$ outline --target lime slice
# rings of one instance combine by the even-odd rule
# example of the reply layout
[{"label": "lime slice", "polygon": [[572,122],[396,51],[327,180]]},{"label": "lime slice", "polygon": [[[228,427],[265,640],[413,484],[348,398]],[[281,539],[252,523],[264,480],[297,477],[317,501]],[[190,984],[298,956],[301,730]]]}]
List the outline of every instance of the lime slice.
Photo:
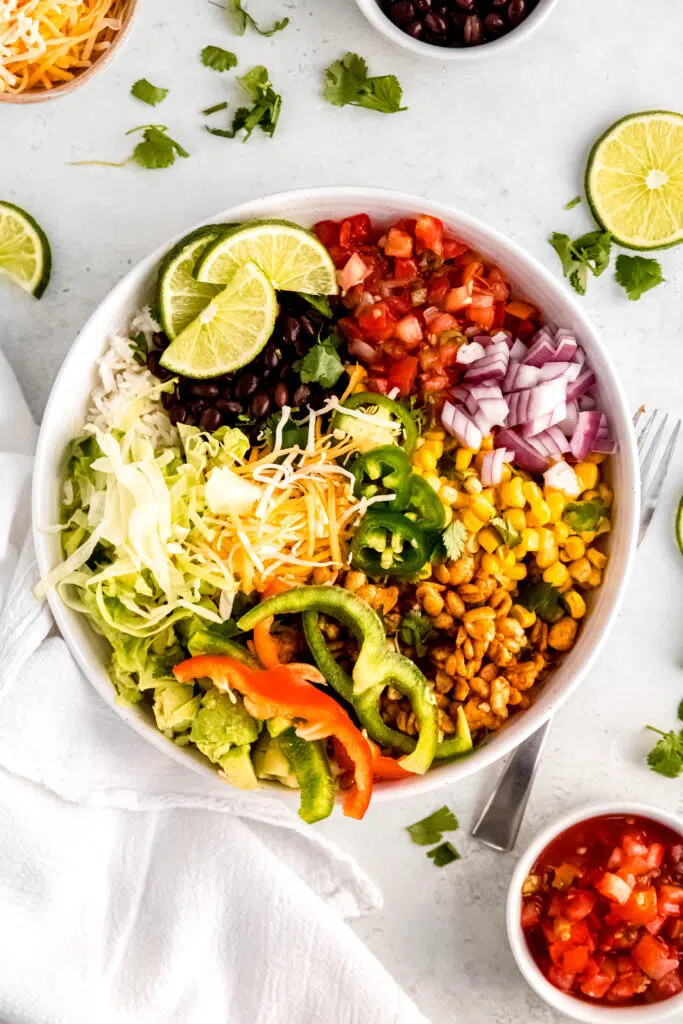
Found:
[{"label": "lime slice", "polygon": [[224,283],[230,280],[235,271],[252,259],[267,275],[276,289],[317,295],[336,294],[338,290],[334,265],[326,249],[313,234],[297,225],[284,221],[258,221],[244,224],[241,228],[218,240],[205,252],[196,269],[198,281],[214,283]]},{"label": "lime slice", "polygon": [[37,298],[41,297],[50,279],[51,265],[51,251],[48,239],[36,221],[24,210],[10,203],[0,201],[0,271],[6,274],[25,290]]},{"label": "lime slice", "polygon": [[676,537],[680,552],[683,556],[683,496],[679,503],[676,514],[675,527]]},{"label": "lime slice", "polygon": [[178,336],[165,351],[160,361],[162,366],[172,372],[195,378],[208,378],[231,372],[249,363],[264,347],[273,330],[277,312],[277,300],[274,288],[262,270],[252,262],[248,262],[236,272],[231,280]]},{"label": "lime slice", "polygon": [[627,116],[614,124],[595,144],[589,158],[586,174],[586,194],[593,213],[598,222],[613,235],[615,242],[626,248],[646,250],[668,247],[683,242],[683,114],[663,111],[650,111]]},{"label": "lime slice", "polygon": [[174,340],[181,331],[198,316],[220,289],[217,285],[199,283],[193,275],[198,259],[211,243],[217,239],[225,229],[218,225],[212,225],[196,230],[179,241],[162,260],[159,269],[157,283],[157,302],[161,324],[169,339]]}]

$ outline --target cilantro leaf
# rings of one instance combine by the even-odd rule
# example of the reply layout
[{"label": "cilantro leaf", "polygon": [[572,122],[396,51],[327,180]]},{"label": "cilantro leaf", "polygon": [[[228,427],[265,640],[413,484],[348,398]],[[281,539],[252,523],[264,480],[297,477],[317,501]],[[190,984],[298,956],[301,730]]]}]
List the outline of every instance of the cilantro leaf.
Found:
[{"label": "cilantro leaf", "polygon": [[561,594],[552,584],[541,581],[535,583],[531,583],[521,588],[516,601],[530,611],[534,611],[540,619],[551,624],[556,622],[564,616],[565,612],[561,602]]},{"label": "cilantro leaf", "polygon": [[234,138],[240,130],[245,130],[243,141],[246,141],[257,126],[266,134],[272,137],[276,128],[281,108],[282,97],[273,90],[267,69],[263,66],[258,65],[236,80],[254,103],[251,108],[241,107],[235,112],[230,130],[205,127],[210,134],[226,138]]},{"label": "cilantro leaf", "polygon": [[616,264],[616,281],[626,290],[629,300],[636,301],[646,292],[664,282],[661,264],[655,259],[648,259],[641,256],[629,256],[622,254],[617,257]]},{"label": "cilantro leaf", "polygon": [[443,532],[442,537],[448,559],[457,560],[462,556],[467,538],[467,530],[462,522],[458,520],[454,520]]},{"label": "cilantro leaf", "polygon": [[683,730],[679,733],[672,731],[665,733],[651,726],[645,727],[658,734],[660,738],[648,755],[647,762],[652,770],[668,778],[678,778],[683,772]]},{"label": "cilantro leaf", "polygon": [[586,293],[588,269],[596,276],[600,276],[609,264],[612,236],[607,232],[597,231],[587,233],[572,241],[568,235],[555,232],[551,235],[549,242],[556,252],[561,261],[563,274],[570,282],[575,291],[582,295]]},{"label": "cilantro leaf", "polygon": [[413,842],[417,845],[430,845],[440,842],[443,837],[442,832],[455,831],[460,827],[456,815],[445,805],[430,815],[406,828]]},{"label": "cilantro leaf", "polygon": [[207,108],[201,111],[202,115],[207,116],[225,109],[228,107],[227,101],[224,101]]},{"label": "cilantro leaf", "polygon": [[573,199],[566,203],[564,209],[566,210],[570,210],[576,206],[581,202],[581,196],[577,194]]},{"label": "cilantro leaf", "polygon": [[509,548],[513,548],[521,544],[522,539],[520,534],[510,526],[506,520],[502,517],[495,517],[491,519],[490,524],[495,528],[504,544]]},{"label": "cilantro leaf", "polygon": [[143,131],[143,141],[136,145],[131,158],[142,167],[148,169],[159,169],[173,165],[177,156],[186,158],[190,155],[182,146],[166,134],[168,130],[166,126],[160,125],[146,125],[132,129],[125,134],[129,135],[138,131]]},{"label": "cilantro leaf", "polygon": [[406,614],[401,621],[399,633],[400,638],[405,644],[414,648],[418,657],[423,657],[427,651],[426,641],[433,632],[434,628],[429,618],[414,610]]},{"label": "cilantro leaf", "polygon": [[283,30],[289,23],[288,16],[274,23],[270,29],[262,29],[251,15],[244,9],[240,0],[227,0],[226,9],[227,14],[234,31],[239,35],[244,35],[248,24],[262,36],[269,37],[273,36],[277,32]]},{"label": "cilantro leaf", "polygon": [[[308,426],[299,424],[290,418],[285,424],[282,433],[282,448],[286,449],[298,446],[305,450],[308,438]],[[263,434],[263,438],[270,448],[274,448],[276,431],[282,415],[280,411],[268,417]]]},{"label": "cilantro leaf", "polygon": [[679,705],[677,713],[677,718],[678,716],[679,721],[683,721],[683,700],[682,700]]},{"label": "cilantro leaf", "polygon": [[130,347],[133,353],[134,362],[143,367],[146,363],[148,352],[148,346],[144,334],[140,333],[130,340]]},{"label": "cilantro leaf", "polygon": [[332,319],[334,315],[327,295],[317,295],[300,293],[301,297],[314,309],[327,319]]},{"label": "cilantro leaf", "polygon": [[384,113],[393,113],[408,109],[401,106],[402,89],[396,77],[392,75],[369,77],[365,60],[356,54],[349,52],[341,59],[330,65],[325,72],[323,95],[326,100],[333,105],[341,106],[349,104],[362,107]]},{"label": "cilantro leaf", "polygon": [[450,842],[447,841],[427,852],[427,857],[433,860],[435,867],[443,867],[460,859],[461,856],[456,849]]},{"label": "cilantro leaf", "polygon": [[220,47],[211,45],[206,45],[201,52],[201,61],[203,65],[217,72],[223,72],[237,66],[238,61],[235,54]]},{"label": "cilantro leaf", "polygon": [[565,507],[562,518],[564,523],[577,533],[595,531],[600,521],[607,513],[607,507],[601,499],[568,503]]},{"label": "cilantro leaf", "polygon": [[303,383],[317,383],[326,388],[330,388],[337,382],[343,371],[343,364],[333,344],[326,341],[315,345],[308,351],[304,357],[296,361],[293,365],[293,369],[298,372]]},{"label": "cilantro leaf", "polygon": [[145,77],[136,81],[131,88],[131,94],[136,98],[149,105],[154,106],[163,101],[168,93],[168,89],[157,87],[150,83]]}]

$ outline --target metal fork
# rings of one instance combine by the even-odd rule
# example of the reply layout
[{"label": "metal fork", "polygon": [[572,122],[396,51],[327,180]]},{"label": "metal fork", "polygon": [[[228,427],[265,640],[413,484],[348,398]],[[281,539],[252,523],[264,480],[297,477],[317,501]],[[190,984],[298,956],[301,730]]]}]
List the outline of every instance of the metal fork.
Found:
[{"label": "metal fork", "polygon": [[[516,749],[504,770],[472,831],[472,835],[487,845],[504,852],[513,850],[552,722],[550,719]],[[681,426],[680,418],[675,424],[665,444],[665,435],[669,417],[654,410],[645,420],[638,434],[637,443],[642,494],[638,544],[642,542],[654,514],[677,443]],[[633,417],[634,429],[641,421],[645,410],[642,406]]]}]

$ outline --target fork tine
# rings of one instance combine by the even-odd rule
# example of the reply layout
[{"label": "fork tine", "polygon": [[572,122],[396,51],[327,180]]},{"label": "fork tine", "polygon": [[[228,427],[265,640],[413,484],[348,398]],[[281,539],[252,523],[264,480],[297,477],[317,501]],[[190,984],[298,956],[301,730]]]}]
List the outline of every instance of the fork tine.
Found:
[{"label": "fork tine", "polygon": [[677,443],[682,421],[679,419],[676,424],[657,467],[655,475],[643,498],[638,543],[642,541],[653,516]]},{"label": "fork tine", "polygon": [[647,451],[642,455],[641,462],[641,480],[644,481],[649,471],[663,436],[669,416],[666,413]]},{"label": "fork tine", "polygon": [[643,426],[638,437],[638,442],[637,446],[639,455],[641,453],[656,419],[657,411],[655,408],[650,414],[647,420]]}]

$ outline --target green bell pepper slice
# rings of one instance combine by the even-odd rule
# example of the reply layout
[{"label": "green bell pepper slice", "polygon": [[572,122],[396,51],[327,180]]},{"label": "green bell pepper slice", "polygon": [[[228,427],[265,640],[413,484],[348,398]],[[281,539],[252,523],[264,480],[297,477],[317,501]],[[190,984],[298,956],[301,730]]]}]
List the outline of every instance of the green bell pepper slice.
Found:
[{"label": "green bell pepper slice", "polygon": [[383,395],[372,392],[359,392],[348,397],[331,419],[331,430],[340,429],[345,409],[356,410],[366,407],[375,407],[388,413],[402,426],[403,438],[399,445],[409,457],[415,446],[419,433],[418,426],[409,409],[404,405]]},{"label": "green bell pepper slice", "polygon": [[379,510],[373,508],[363,516],[351,543],[352,564],[358,569],[373,577],[392,576],[411,577],[429,561],[433,544],[431,539],[420,526],[399,512]]},{"label": "green bell pepper slice", "polygon": [[298,737],[294,728],[288,728],[278,736],[278,743],[282,752],[288,760],[295,775],[300,788],[300,800],[299,815],[303,821],[310,824],[328,818],[334,808],[335,787],[322,740],[310,742]]},{"label": "green bell pepper slice", "polygon": [[443,503],[437,493],[425,479],[413,473],[410,478],[410,494],[407,509],[405,513],[407,517],[416,520],[424,531],[441,531],[446,524],[446,511]]},{"label": "green bell pepper slice", "polygon": [[418,668],[408,659],[392,650],[387,641],[380,618],[372,608],[355,595],[339,587],[308,586],[293,589],[267,599],[247,612],[238,622],[240,630],[249,630],[266,618],[283,614],[314,612],[322,613],[339,621],[349,629],[360,643],[360,650],[353,671],[352,701],[354,708],[368,709],[372,704],[378,705],[379,695],[386,686],[392,685],[410,697],[419,725],[419,735],[415,748],[404,761],[404,768],[416,774],[425,774],[432,762],[436,751],[438,732],[435,700],[425,678]]},{"label": "green bell pepper slice", "polygon": [[356,457],[351,466],[355,480],[354,493],[357,498],[370,498],[380,494],[394,493],[395,497],[391,502],[383,503],[383,508],[397,511],[401,511],[407,508],[411,497],[413,476],[408,458],[402,450],[394,445],[384,445],[373,449]]}]

